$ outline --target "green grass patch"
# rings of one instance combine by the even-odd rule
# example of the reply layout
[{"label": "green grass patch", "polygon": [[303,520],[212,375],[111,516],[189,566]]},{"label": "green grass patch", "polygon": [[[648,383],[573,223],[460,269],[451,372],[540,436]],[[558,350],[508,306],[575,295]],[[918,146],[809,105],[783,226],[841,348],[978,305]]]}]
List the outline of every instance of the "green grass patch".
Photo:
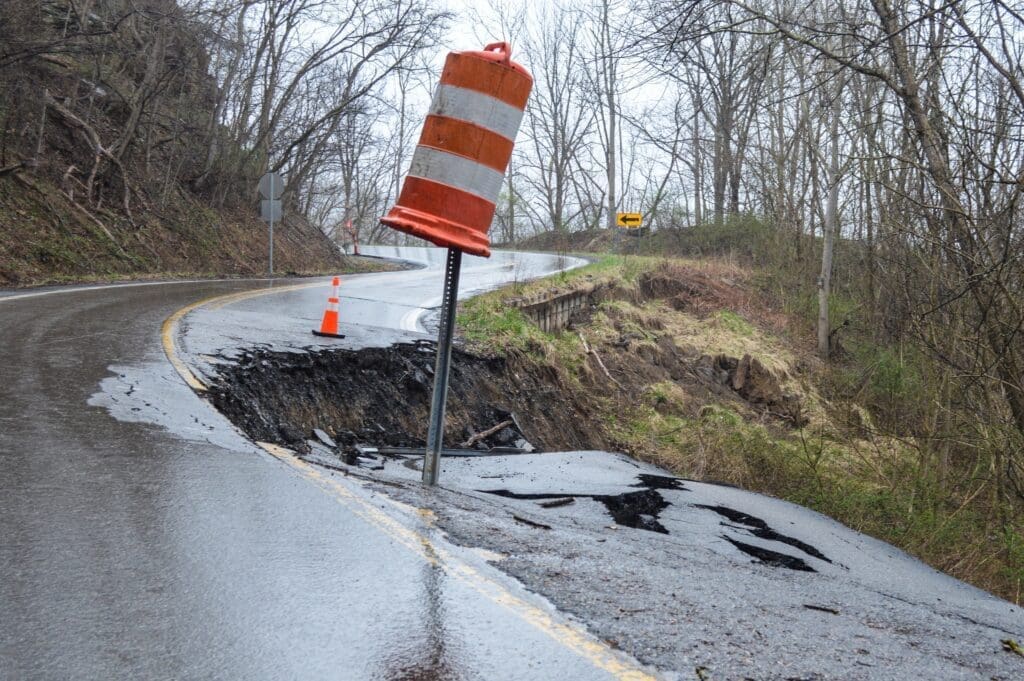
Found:
[{"label": "green grass patch", "polygon": [[755,330],[753,326],[739,315],[729,310],[723,310],[716,313],[715,318],[718,324],[730,332],[739,336],[745,337],[749,337],[753,336]]}]

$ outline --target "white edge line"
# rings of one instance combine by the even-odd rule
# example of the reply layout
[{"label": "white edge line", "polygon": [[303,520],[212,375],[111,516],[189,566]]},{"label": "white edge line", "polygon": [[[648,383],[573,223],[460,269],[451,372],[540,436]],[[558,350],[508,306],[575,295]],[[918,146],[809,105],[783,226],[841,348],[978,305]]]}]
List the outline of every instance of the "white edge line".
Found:
[{"label": "white edge line", "polygon": [[0,296],[0,303],[59,294],[76,293],[114,289],[140,287],[203,283],[248,282],[285,280],[281,278],[241,278],[239,279],[198,279],[148,282],[136,282],[132,283],[62,287],[47,290],[21,294],[6,295]]}]

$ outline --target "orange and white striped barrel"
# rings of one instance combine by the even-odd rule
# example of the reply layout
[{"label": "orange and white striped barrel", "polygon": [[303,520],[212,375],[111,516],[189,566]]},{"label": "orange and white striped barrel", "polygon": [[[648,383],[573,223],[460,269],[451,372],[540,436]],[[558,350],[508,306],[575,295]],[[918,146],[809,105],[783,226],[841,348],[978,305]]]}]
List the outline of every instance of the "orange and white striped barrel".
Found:
[{"label": "orange and white striped barrel", "polygon": [[488,44],[483,51],[449,53],[397,204],[381,222],[395,229],[412,234],[438,245],[486,257],[490,255],[488,233],[501,187],[533,81],[526,69],[512,61],[509,43]]}]

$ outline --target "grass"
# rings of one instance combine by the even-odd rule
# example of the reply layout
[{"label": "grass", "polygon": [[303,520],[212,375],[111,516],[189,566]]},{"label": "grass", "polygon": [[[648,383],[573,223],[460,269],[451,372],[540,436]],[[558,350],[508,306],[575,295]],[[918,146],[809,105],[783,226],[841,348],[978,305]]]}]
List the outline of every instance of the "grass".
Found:
[{"label": "grass", "polygon": [[[149,211],[141,201],[135,207],[135,225],[109,208],[90,208],[91,216],[72,204],[52,179],[41,173],[0,177],[0,285],[21,287],[48,284],[81,283],[148,279],[259,276],[265,271],[267,230],[251,210],[216,210],[184,192],[159,210]],[[351,261],[338,259],[332,246],[312,227],[296,223],[280,228],[275,239],[275,262],[280,272],[310,274],[352,270]],[[101,220],[110,237],[95,221]],[[360,267],[355,271],[369,271],[372,267]]]}]

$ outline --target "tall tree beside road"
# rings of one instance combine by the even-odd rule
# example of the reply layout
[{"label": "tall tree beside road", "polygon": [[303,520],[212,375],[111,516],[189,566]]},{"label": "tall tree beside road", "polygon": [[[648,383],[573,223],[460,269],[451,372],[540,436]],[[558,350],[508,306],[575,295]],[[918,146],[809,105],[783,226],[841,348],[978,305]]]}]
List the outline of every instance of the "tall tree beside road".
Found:
[{"label": "tall tree beside road", "polygon": [[[848,293],[859,295],[880,341],[912,344],[942,368],[934,381],[945,387],[931,423],[941,433],[977,429],[978,441],[988,441],[983,429],[1011,427],[1017,444],[1001,450],[995,474],[1000,489],[1020,478],[1024,426],[1024,180],[1024,14],[1012,2],[962,0],[941,4],[919,0],[847,0],[841,3],[735,0],[671,3],[652,0],[649,13],[655,41],[675,51],[679,68],[721,52],[699,48],[751,41],[772,52],[768,79],[773,88],[752,99],[752,140],[768,148],[747,155],[746,165],[763,180],[751,185],[748,208],[795,227],[797,249],[822,249],[823,276],[833,269]],[[716,211],[735,212],[736,201],[722,201],[721,173],[713,177],[713,203]],[[718,152],[721,139],[740,140],[711,126],[716,158],[727,162],[733,151]],[[851,261],[839,269],[827,263],[832,242]],[[827,352],[827,324],[819,325],[819,349]],[[989,413],[994,420],[983,425],[967,414]],[[822,308],[829,301],[827,279],[823,277]],[[840,108],[836,96],[841,83],[847,89]],[[714,70],[703,71],[716,93]],[[735,77],[760,73],[740,68]],[[828,158],[824,164],[815,160],[821,149]],[[819,239],[814,224],[825,226]],[[841,208],[847,220],[836,221]]]},{"label": "tall tree beside road", "polygon": [[[447,17],[423,0],[367,0],[338,2],[323,0],[243,0],[235,4],[219,0],[201,0],[197,6],[208,15],[219,17],[218,26],[233,29],[226,35],[213,33],[208,48],[222,68],[218,74],[219,96],[225,103],[216,110],[219,118],[210,130],[210,148],[218,151],[208,156],[203,174],[196,178],[196,185],[223,199],[228,188],[221,183],[209,183],[211,169],[220,168],[219,177],[248,177],[252,170],[280,170],[289,181],[285,199],[312,166],[322,163],[333,150],[329,140],[352,110],[362,108],[364,100],[381,95],[382,86],[403,70],[416,67],[415,59],[423,49],[435,43]],[[227,134],[232,144],[218,144],[217,137]]]},{"label": "tall tree beside road", "polygon": [[[382,141],[390,138],[377,116],[364,115],[387,97],[390,84],[405,72],[423,69],[419,57],[439,39],[449,17],[426,0],[35,0],[6,7],[0,26],[0,86],[5,91],[0,107],[0,170],[8,165],[1,157],[23,157],[12,169],[29,163],[22,149],[34,148],[36,156],[47,152],[44,140],[54,125],[72,131],[73,144],[84,148],[66,168],[51,168],[69,197],[85,212],[115,203],[131,221],[136,206],[163,210],[182,184],[218,208],[254,202],[256,181],[266,170],[279,170],[288,182],[284,199],[291,211],[319,216],[323,205],[313,205],[326,168],[340,165],[338,137],[345,130],[356,142],[368,134]],[[61,92],[34,87],[33,82],[51,76],[55,69],[66,70]],[[380,182],[380,178],[363,173],[366,181]],[[369,127],[354,131],[353,123]]]},{"label": "tall tree beside road", "polygon": [[523,163],[528,171],[525,181],[538,199],[534,219],[561,233],[579,216],[580,209],[573,201],[573,174],[577,169],[576,165],[593,133],[594,113],[587,102],[582,30],[586,18],[580,11],[564,7],[543,5],[539,7],[524,41],[523,50],[530,60],[535,82],[525,121]]}]

